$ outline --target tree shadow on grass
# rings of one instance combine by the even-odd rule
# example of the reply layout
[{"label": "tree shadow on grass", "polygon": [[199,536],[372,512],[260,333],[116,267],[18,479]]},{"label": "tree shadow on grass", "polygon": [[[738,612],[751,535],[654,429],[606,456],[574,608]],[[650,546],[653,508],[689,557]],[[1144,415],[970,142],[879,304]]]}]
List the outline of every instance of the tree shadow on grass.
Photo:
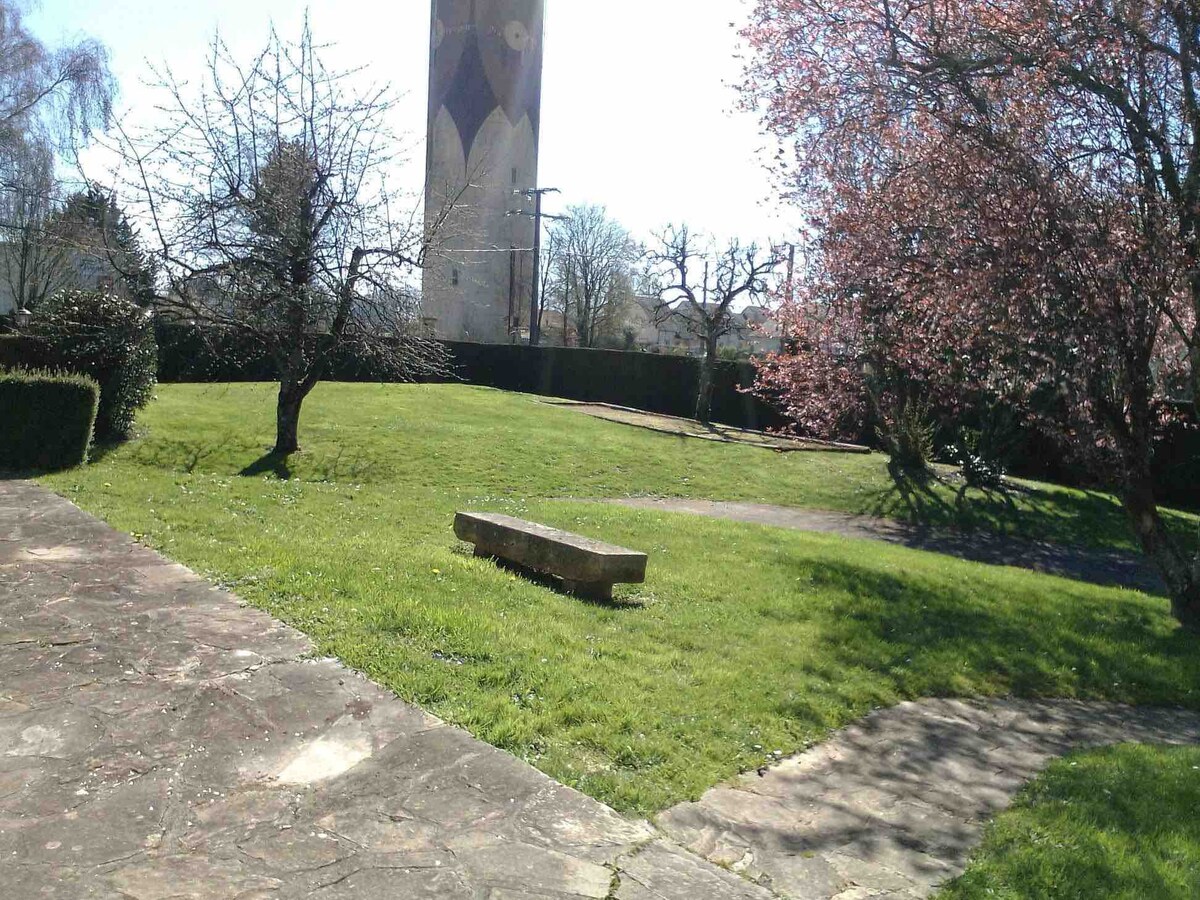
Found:
[{"label": "tree shadow on grass", "polygon": [[179,471],[191,475],[202,469],[204,463],[213,459],[230,449],[226,444],[218,442],[203,442],[157,439],[139,444],[134,451],[132,457],[133,461],[146,467]]},{"label": "tree shadow on grass", "polygon": [[1006,815],[986,844],[977,864],[945,890],[947,900],[1020,894],[1041,897],[1056,896],[1066,885],[1076,897],[1138,897],[1173,898],[1194,897],[1194,864],[1180,848],[1200,846],[1200,823],[1194,813],[1200,797],[1196,779],[1184,775],[1198,757],[1192,748],[1154,749],[1142,746],[1125,746],[1087,753],[1055,767],[1041,777],[1038,788],[1027,793],[1017,809]]},{"label": "tree shadow on grass", "polygon": [[342,483],[361,483],[373,480],[380,472],[382,467],[378,460],[359,456],[347,456],[344,448],[339,448],[334,455],[316,455],[306,454],[302,457],[303,465],[299,468],[294,465],[296,454],[282,454],[271,451],[240,471],[238,476],[247,478],[272,477],[285,481],[296,478],[311,482],[331,484]]},{"label": "tree shadow on grass", "polygon": [[[1018,524],[1021,511],[1013,495],[1034,493],[1011,482],[995,488],[974,488],[964,480],[958,483],[940,476],[936,471],[907,469],[890,460],[887,468],[892,485],[872,496],[868,514],[895,517],[898,513],[914,523],[934,524],[970,523],[974,517],[975,507],[982,505],[987,509],[989,518],[1010,520],[1014,525]],[[948,499],[947,490],[953,490],[953,500]]]},{"label": "tree shadow on grass", "polygon": [[1200,709],[1200,697],[1189,692],[1189,687],[1200,682],[1200,638],[1171,626],[1166,604],[1138,594],[1116,592],[1097,595],[1074,589],[1068,582],[1044,581],[1032,594],[1026,577],[1011,581],[1003,576],[965,580],[925,577],[919,572],[897,576],[850,563],[800,559],[784,563],[822,591],[833,591],[842,598],[820,626],[835,672],[856,669],[885,677],[904,697],[960,696],[966,693],[1000,693],[1028,697],[1076,697],[1153,705],[1185,705]]},{"label": "tree shadow on grass", "polygon": [[863,510],[864,514],[880,517],[900,517],[919,524],[943,523],[955,517],[955,510],[942,494],[934,489],[939,482],[936,474],[932,472],[915,472],[889,461],[887,470],[892,482],[890,486],[870,496],[867,507]]},{"label": "tree shadow on grass", "polygon": [[1124,512],[1111,496],[1095,491],[1072,491],[1050,492],[1008,480],[1000,488],[981,488],[943,478],[936,473],[915,474],[889,463],[890,485],[868,496],[861,511],[864,515],[897,519],[920,525],[951,527],[966,530],[982,529],[1001,534],[1055,542],[1068,545],[1133,546],[1132,537]]},{"label": "tree shadow on grass", "polygon": [[273,451],[266,454],[256,461],[239,472],[240,477],[253,478],[267,476],[272,476],[282,481],[289,481],[292,477],[292,470],[290,464],[291,454],[278,453]]}]

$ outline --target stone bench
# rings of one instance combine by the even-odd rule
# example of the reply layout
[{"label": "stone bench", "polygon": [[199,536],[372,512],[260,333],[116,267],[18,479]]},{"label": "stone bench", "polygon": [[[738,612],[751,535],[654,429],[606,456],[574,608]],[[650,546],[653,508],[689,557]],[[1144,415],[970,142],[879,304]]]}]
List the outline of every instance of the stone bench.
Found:
[{"label": "stone bench", "polygon": [[594,599],[611,600],[613,585],[617,583],[645,583],[647,555],[552,528],[503,515],[461,512],[456,515],[454,530],[458,538],[474,545],[476,557],[501,560],[541,574],[561,578],[567,591]]}]

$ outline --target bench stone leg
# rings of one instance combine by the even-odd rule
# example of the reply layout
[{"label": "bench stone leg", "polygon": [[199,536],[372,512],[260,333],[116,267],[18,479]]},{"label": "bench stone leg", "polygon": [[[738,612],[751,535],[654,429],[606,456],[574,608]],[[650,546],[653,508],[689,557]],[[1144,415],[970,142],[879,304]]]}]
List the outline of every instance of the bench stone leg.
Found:
[{"label": "bench stone leg", "polygon": [[[568,593],[585,598],[603,602],[611,602],[613,598],[613,584],[604,582],[585,582],[562,579],[562,587]],[[511,568],[516,571],[523,572],[529,577],[538,578],[537,573],[531,572],[508,560],[494,550],[482,545],[475,545],[473,552],[475,557],[497,563],[502,567]]]},{"label": "bench stone leg", "polygon": [[563,586],[566,591],[575,595],[594,600],[606,602],[613,601],[613,584],[601,582],[580,582],[563,579]]}]

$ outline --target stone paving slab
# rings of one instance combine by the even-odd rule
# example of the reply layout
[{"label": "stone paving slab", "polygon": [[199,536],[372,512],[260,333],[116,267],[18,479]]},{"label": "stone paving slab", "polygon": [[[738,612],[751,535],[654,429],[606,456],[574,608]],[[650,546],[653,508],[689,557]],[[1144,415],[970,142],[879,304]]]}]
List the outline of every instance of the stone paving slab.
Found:
[{"label": "stone paving slab", "polygon": [[1075,750],[1126,743],[1200,745],[1200,713],[1069,702],[994,701],[986,704],[933,699],[878,712],[818,747],[775,768],[709,791],[699,802],[680,805],[659,817],[657,825],[678,844],[790,900],[861,900],[884,897],[906,900],[928,897],[940,885],[962,872],[988,821],[1007,807],[1015,794],[1054,759]]},{"label": "stone paving slab", "polygon": [[[0,897],[117,900],[348,900],[426,898],[492,900],[587,900],[676,897],[651,886],[668,878],[700,886],[688,898],[765,897],[724,892],[732,876],[681,850],[638,853],[656,835],[647,823],[631,821],[550,779],[524,763],[424,713],[332,660],[315,658],[307,638],[135,543],[34,484],[0,481]],[[641,880],[624,885],[618,869],[626,857]]]},{"label": "stone paving slab", "polygon": [[987,822],[1052,758],[1079,747],[1125,742],[1200,743],[1200,714],[1066,703],[928,701],[878,713],[814,750],[760,776],[749,776],[663,814],[659,832],[558,784],[522,762],[420,711],[333,660],[315,658],[309,640],[30,483],[0,482],[0,897],[78,900],[408,900],[856,900],[923,897],[961,869]]},{"label": "stone paving slab", "polygon": [[1119,586],[1152,593],[1163,593],[1162,579],[1145,558],[1134,554],[1073,547],[976,531],[969,532],[911,524],[884,518],[748,503],[648,498],[630,498],[603,502],[646,510],[679,513],[889,543],[987,564],[1017,567],[1105,586]]},{"label": "stone paving slab", "polygon": [[688,900],[710,897],[726,900],[771,900],[777,896],[763,887],[751,883],[731,871],[715,867],[701,869],[694,864],[695,857],[666,841],[658,840],[619,860],[620,880],[612,900]]}]

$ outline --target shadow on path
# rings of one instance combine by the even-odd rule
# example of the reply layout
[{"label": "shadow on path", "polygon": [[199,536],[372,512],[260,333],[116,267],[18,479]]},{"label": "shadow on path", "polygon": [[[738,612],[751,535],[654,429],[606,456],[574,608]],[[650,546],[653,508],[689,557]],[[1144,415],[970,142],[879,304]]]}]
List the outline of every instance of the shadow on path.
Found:
[{"label": "shadow on path", "polygon": [[639,509],[698,515],[713,518],[842,536],[853,539],[874,540],[992,565],[1012,566],[1104,586],[1117,586],[1158,594],[1164,593],[1164,586],[1159,575],[1144,559],[1133,554],[1082,548],[993,534],[982,531],[964,532],[866,516],[743,503],[645,498],[602,501]]},{"label": "shadow on path", "polygon": [[1074,750],[1128,743],[1176,745],[1200,743],[1200,713],[1069,702],[992,701],[984,704],[932,699],[877,712],[814,749],[775,768],[708,792],[699,802],[682,804],[659,817],[658,823],[671,839],[713,862],[731,867],[773,889],[778,896],[822,900],[852,896],[884,896],[912,900],[929,896],[941,884],[962,872],[988,821],[1010,804],[1012,797],[1053,760]]}]

